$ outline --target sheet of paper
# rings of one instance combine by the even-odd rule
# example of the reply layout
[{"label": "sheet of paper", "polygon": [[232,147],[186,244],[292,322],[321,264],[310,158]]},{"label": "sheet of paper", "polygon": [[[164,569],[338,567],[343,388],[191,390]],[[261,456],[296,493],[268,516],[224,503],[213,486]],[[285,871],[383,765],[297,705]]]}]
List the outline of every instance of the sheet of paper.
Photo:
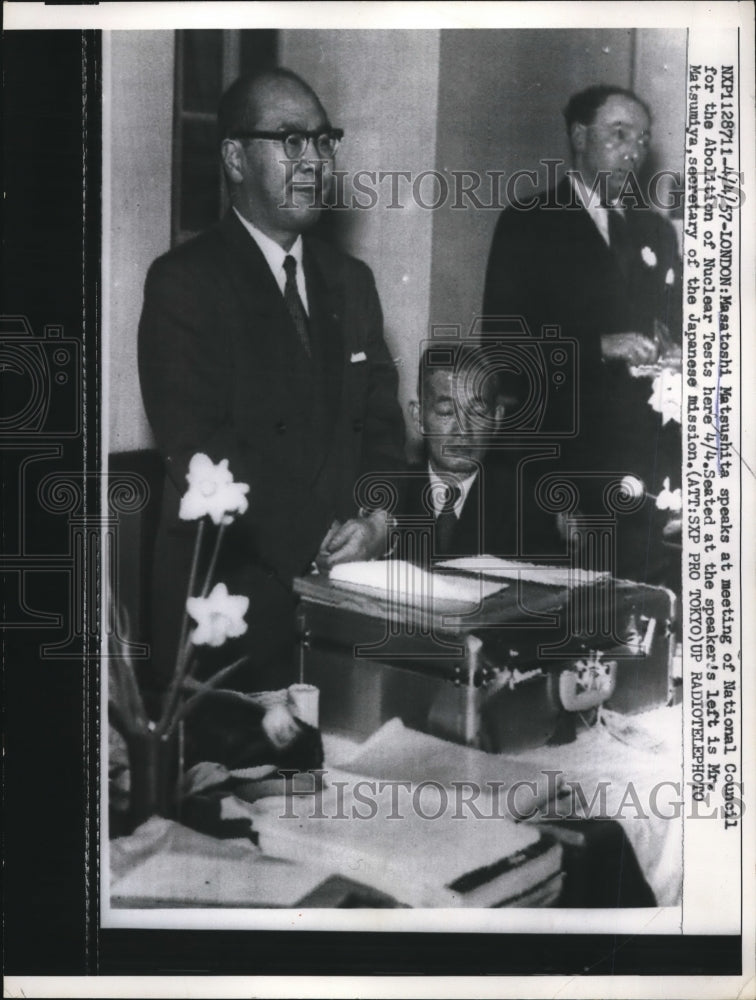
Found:
[{"label": "sheet of paper", "polygon": [[497,577],[503,580],[507,579],[520,580],[551,586],[571,588],[597,582],[610,576],[605,572],[596,572],[572,567],[553,566],[503,559],[488,555],[482,555],[450,559],[438,564],[438,569],[450,569],[483,574],[487,577]]},{"label": "sheet of paper", "polygon": [[[503,580],[489,580],[475,575],[467,576],[430,572],[403,560],[344,563],[335,567],[331,572],[329,578],[332,583],[342,586],[365,588],[375,591],[390,598],[412,604],[431,604],[437,601],[450,601],[470,605],[477,605],[485,598],[507,586]],[[463,567],[449,567],[454,569]]]}]

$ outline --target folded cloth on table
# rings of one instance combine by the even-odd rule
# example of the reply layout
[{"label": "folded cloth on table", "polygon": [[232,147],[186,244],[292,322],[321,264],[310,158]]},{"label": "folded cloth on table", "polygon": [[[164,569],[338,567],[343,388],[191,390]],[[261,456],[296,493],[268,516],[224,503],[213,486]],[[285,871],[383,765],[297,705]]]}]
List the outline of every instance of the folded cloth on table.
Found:
[{"label": "folded cloth on table", "polygon": [[[266,711],[275,705],[286,704],[289,692],[262,692],[253,696],[220,690],[209,692],[188,715],[185,722],[184,774],[180,809],[181,821],[196,830],[221,838],[252,836],[248,818],[224,816],[221,805],[223,798],[232,792],[251,799],[263,795],[282,794],[283,782],[277,771],[306,772],[320,768],[323,761],[323,746],[320,731],[300,719],[294,719],[297,735],[286,747],[275,747],[261,724]],[[116,836],[130,832],[134,826],[111,807],[111,830]],[[122,753],[118,763],[123,769],[126,759]]]},{"label": "folded cloth on table", "polygon": [[509,754],[512,762],[546,771],[557,769],[569,794],[561,800],[557,813],[577,818],[612,819],[619,823],[635,853],[644,876],[660,906],[680,905],[682,889],[682,820],[678,804],[682,777],[682,705],[657,707],[631,717],[617,715],[602,708],[599,719],[606,717],[606,725],[599,724],[590,729],[580,728],[574,743],[557,747],[538,747]]},{"label": "folded cloth on table", "polygon": [[274,748],[259,728],[247,735],[240,729],[224,731],[224,722],[231,726],[239,723],[239,705],[236,714],[226,720],[220,705],[192,729],[190,762],[194,761],[185,773],[182,785],[181,820],[193,829],[222,838],[253,835],[248,827],[249,820],[240,815],[230,816],[223,808],[226,797],[232,794],[249,801],[266,796],[283,794],[286,780],[279,772],[287,772],[296,789],[297,774],[318,771],[324,761],[320,731],[298,720],[299,736],[286,748]]}]

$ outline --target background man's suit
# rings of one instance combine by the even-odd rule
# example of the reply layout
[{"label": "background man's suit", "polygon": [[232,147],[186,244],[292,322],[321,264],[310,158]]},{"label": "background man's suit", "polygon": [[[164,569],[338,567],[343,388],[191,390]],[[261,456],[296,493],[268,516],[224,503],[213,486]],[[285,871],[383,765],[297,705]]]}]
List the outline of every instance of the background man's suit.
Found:
[{"label": "background man's suit", "polygon": [[[535,335],[543,324],[560,324],[563,335],[577,338],[581,347],[581,374],[595,375],[601,363],[600,334],[633,331],[653,336],[654,319],[660,320],[679,338],[681,305],[680,282],[681,275],[675,233],[668,221],[650,209],[627,207],[625,216],[629,239],[638,250],[626,274],[615,254],[605,242],[586,209],[576,203],[570,180],[565,179],[554,191],[540,193],[536,206],[526,209],[509,208],[499,216],[489,255],[484,297],[484,315],[523,315]],[[641,250],[647,246],[657,260],[652,266],[644,262]],[[671,284],[667,281],[670,268],[673,272]]]},{"label": "background man's suit", "polygon": [[219,225],[155,261],[148,274],[139,337],[139,370],[146,411],[167,468],[163,513],[157,548],[153,627],[156,665],[165,667],[173,654],[195,528],[176,519],[190,457],[204,451],[216,462],[226,457],[235,480],[250,484],[249,509],[226,533],[217,578],[251,598],[244,646],[252,655],[251,668],[241,686],[260,687],[288,682],[293,638],[292,576],[306,571],[333,519],[355,516],[354,484],[362,472],[402,467],[404,425],[396,396],[397,376],[382,336],[382,315],[371,272],[364,264],[313,238],[303,237],[312,358],[308,359],[274,277],[256,244],[232,210]]},{"label": "background man's suit", "polygon": [[[587,211],[576,203],[569,179],[565,179],[555,190],[539,195],[537,206],[527,209],[508,208],[499,218],[489,256],[483,306],[485,315],[523,315],[533,336],[538,336],[542,325],[559,325],[563,336],[575,338],[579,346],[579,435],[563,447],[562,468],[635,472],[655,494],[667,475],[678,486],[681,468],[679,425],[662,425],[660,416],[648,406],[651,381],[631,378],[624,363],[602,361],[601,335],[631,331],[653,337],[655,319],[664,324],[679,343],[681,327],[681,269],[675,235],[670,223],[651,209],[629,208],[624,212],[628,241],[634,249],[627,260],[621,260],[605,242]],[[624,518],[627,559],[618,570],[651,580],[649,532],[657,526],[653,504],[645,504],[644,512],[634,516],[635,532],[630,544],[629,521]],[[565,397],[561,405],[569,407],[572,400]]]}]

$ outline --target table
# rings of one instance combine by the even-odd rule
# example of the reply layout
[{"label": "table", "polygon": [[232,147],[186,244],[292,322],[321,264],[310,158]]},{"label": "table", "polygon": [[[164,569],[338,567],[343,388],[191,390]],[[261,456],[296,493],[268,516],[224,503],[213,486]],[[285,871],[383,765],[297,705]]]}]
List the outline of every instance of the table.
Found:
[{"label": "table", "polygon": [[[504,755],[489,754],[407,729],[398,718],[389,722],[363,744],[325,733],[326,775],[434,782],[450,787],[454,781],[485,782],[495,777],[510,788],[515,782],[535,780],[539,788],[540,813],[528,822],[541,822],[544,830],[553,834],[569,800],[563,795],[548,803],[549,781],[569,790],[571,782],[579,782],[586,804],[578,798],[573,815],[597,817],[593,797],[600,782],[607,782],[606,814],[617,819],[660,906],[673,906],[681,900],[681,821],[651,814],[647,804],[658,781],[680,773],[679,757],[680,707],[652,710],[631,720],[610,718],[606,725],[582,730],[573,744]],[[298,864],[264,855],[249,839],[222,840],[202,834],[171,821],[154,817],[128,837],[111,842],[112,907],[136,908],[173,907],[322,907],[359,906],[377,908],[397,905],[389,896],[317,863]],[[227,805],[228,817],[248,815],[247,806],[230,796]],[[635,802],[646,803],[645,817],[638,816]],[[572,860],[585,868],[585,850]],[[634,797],[627,798],[628,782],[633,783]]]}]

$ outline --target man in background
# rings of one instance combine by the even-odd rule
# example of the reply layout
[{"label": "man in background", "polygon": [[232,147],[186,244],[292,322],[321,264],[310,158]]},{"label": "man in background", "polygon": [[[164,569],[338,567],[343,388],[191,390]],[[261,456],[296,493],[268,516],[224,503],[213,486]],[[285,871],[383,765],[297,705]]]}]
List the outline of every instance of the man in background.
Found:
[{"label": "man in background", "polygon": [[381,307],[369,267],[309,235],[328,197],[341,130],[333,128],[315,92],[294,73],[280,69],[237,80],[223,96],[219,110],[220,150],[231,206],[219,224],[155,261],[147,277],[139,335],[139,371],[146,412],[168,471],[156,553],[153,610],[153,660],[158,673],[166,677],[175,656],[194,539],[194,525],[177,518],[190,457],[203,452],[216,463],[226,458],[235,481],[249,484],[249,509],[226,530],[216,575],[232,592],[248,595],[247,630],[235,655],[248,654],[248,664],[235,675],[233,686],[250,689],[286,686],[294,677],[294,577],[307,571],[317,557],[322,566],[384,554],[385,518],[379,510],[358,515],[353,499],[355,483],[363,472],[402,468],[404,426],[396,395],[397,376],[383,338]]},{"label": "man in background", "polygon": [[[555,189],[540,193],[532,205],[513,205],[502,213],[494,235],[487,268],[483,308],[491,330],[496,328],[495,316],[522,315],[535,337],[544,326],[559,326],[563,338],[575,338],[578,348],[577,385],[562,388],[564,407],[577,403],[578,431],[574,440],[562,445],[561,469],[599,474],[593,484],[584,477],[581,489],[581,510],[602,513],[601,473],[624,472],[637,476],[654,496],[660,492],[665,478],[679,485],[681,458],[679,424],[666,422],[648,404],[653,382],[647,377],[638,377],[636,368],[678,355],[681,338],[681,268],[674,229],[653,207],[638,178],[650,146],[651,112],[634,92],[613,86],[593,86],[571,98],[564,112],[574,167]],[[664,579],[660,519],[653,503],[647,501],[635,515],[619,518],[616,574],[651,581]]]}]

